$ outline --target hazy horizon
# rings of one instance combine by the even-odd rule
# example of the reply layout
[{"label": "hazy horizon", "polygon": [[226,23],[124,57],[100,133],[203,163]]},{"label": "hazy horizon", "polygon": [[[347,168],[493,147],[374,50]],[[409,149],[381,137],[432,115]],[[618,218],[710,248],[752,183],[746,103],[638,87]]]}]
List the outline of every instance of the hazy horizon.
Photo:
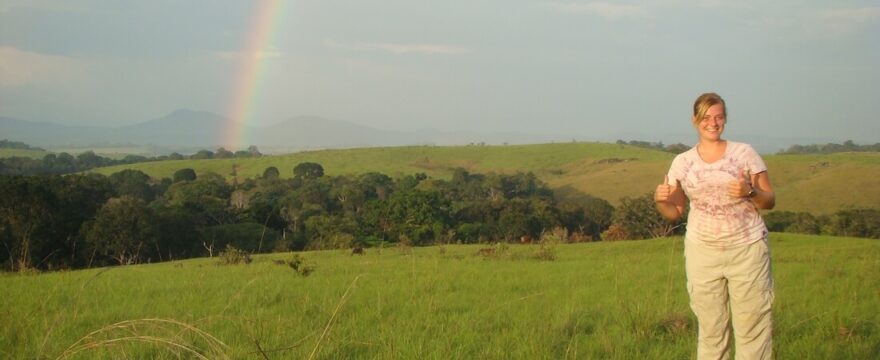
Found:
[{"label": "hazy horizon", "polygon": [[388,1],[250,1],[174,2],[39,1],[3,0],[0,4],[0,116],[70,125],[123,126],[159,118],[181,108],[210,112],[261,127],[299,116],[317,116],[391,131],[510,132],[570,136],[574,138],[611,137],[615,134],[690,134],[688,117],[693,99],[704,91],[716,91],[728,100],[731,138],[741,135],[787,138],[822,138],[877,143],[880,125],[876,118],[880,96],[880,46],[880,7],[868,1],[824,2],[748,2],[688,1],[639,2],[535,1],[434,2]]}]

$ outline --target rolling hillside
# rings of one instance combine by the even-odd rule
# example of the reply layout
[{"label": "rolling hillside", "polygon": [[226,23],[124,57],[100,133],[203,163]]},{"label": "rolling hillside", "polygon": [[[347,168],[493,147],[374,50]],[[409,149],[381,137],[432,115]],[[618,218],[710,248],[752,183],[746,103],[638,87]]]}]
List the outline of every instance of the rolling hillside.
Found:
[{"label": "rolling hillside", "polygon": [[0,149],[0,158],[23,157],[35,159],[41,159],[50,152],[41,150],[21,149]]},{"label": "rolling hillside", "polygon": [[[98,173],[111,174],[126,168],[138,169],[158,178],[171,177],[175,171],[184,168],[194,168],[198,173],[212,171],[233,179],[233,168],[239,179],[258,176],[269,166],[276,166],[284,177],[291,177],[293,167],[302,162],[316,162],[322,164],[327,175],[356,174],[373,171],[395,176],[419,172],[438,178],[448,178],[454,168],[460,167],[476,173],[530,171],[552,186],[563,201],[574,201],[586,194],[603,198],[617,205],[622,197],[635,197],[652,191],[661,180],[673,158],[673,154],[623,145],[603,143],[557,143],[552,144],[495,146],[461,146],[449,147],[429,146],[310,151],[262,158],[164,161],[95,169]],[[777,210],[806,211],[816,214],[825,214],[849,207],[877,207],[880,202],[880,190],[876,179],[880,179],[880,153],[842,153],[829,155],[764,155],[777,195]]]}]

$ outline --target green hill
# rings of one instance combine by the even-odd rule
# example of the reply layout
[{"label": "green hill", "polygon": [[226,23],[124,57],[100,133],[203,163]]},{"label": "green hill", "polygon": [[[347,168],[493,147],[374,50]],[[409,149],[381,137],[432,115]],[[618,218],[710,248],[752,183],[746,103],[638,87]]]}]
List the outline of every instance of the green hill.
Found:
[{"label": "green hill", "polygon": [[[7,359],[100,359],[133,358],[167,359],[196,358],[192,352],[212,358],[332,359],[368,358],[373,359],[674,359],[693,357],[697,327],[688,307],[680,237],[642,241],[557,245],[549,249],[557,258],[551,261],[534,259],[534,255],[548,250],[537,245],[498,246],[493,254],[480,255],[479,246],[462,245],[439,247],[368,249],[363,257],[337,251],[299,253],[300,257],[315,270],[304,278],[284,262],[294,258],[290,253],[255,256],[252,264],[219,266],[216,258],[31,275],[3,274],[0,278],[0,306],[5,324],[0,329],[0,357]],[[774,348],[779,358],[810,359],[876,359],[880,342],[880,277],[880,243],[876,240],[773,233],[771,239],[775,285]]]},{"label": "green hill", "polygon": [[23,157],[35,159],[42,159],[48,152],[42,150],[20,149],[16,149],[0,148],[0,158]]},{"label": "green hill", "polygon": [[[171,177],[175,171],[184,168],[193,168],[198,173],[210,171],[232,178],[234,173],[240,178],[259,176],[269,166],[276,166],[284,177],[292,176],[292,168],[303,161],[321,163],[328,175],[357,174],[372,171],[385,173],[393,176],[423,172],[433,177],[448,178],[457,166],[473,172],[532,172],[556,190],[562,200],[575,201],[586,194],[603,198],[617,204],[623,196],[635,197],[652,191],[662,179],[675,155],[669,153],[625,145],[601,143],[559,143],[553,144],[494,146],[462,146],[450,147],[428,146],[311,151],[285,155],[227,159],[163,161],[103,168],[93,171],[109,174],[128,168],[139,169],[154,177]],[[777,209],[825,214],[847,207],[876,207],[880,202],[880,187],[876,186],[876,179],[880,178],[880,153],[840,153],[827,155],[768,155],[764,157],[770,170],[771,180],[778,195]]]}]

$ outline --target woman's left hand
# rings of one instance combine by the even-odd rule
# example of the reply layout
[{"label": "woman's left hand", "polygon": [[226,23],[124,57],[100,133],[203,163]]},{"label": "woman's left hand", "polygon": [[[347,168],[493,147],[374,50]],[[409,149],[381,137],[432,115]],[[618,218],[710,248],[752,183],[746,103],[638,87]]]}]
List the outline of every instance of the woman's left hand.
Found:
[{"label": "woman's left hand", "polygon": [[748,170],[743,170],[737,180],[730,182],[728,189],[728,193],[731,198],[739,198],[748,197],[750,193],[754,191],[751,178],[749,176]]}]

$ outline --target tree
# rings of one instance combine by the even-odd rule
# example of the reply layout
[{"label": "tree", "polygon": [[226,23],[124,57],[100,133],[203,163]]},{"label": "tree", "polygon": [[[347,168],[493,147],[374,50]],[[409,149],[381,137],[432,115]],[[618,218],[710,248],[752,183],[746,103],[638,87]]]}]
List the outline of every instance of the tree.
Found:
[{"label": "tree", "polygon": [[7,251],[11,270],[25,270],[31,268],[33,264],[33,256],[39,247],[43,246],[47,238],[41,234],[51,227],[51,214],[53,209],[57,207],[57,198],[52,191],[52,185],[46,177],[23,177],[19,176],[9,177],[0,177],[0,208],[0,228],[4,229],[4,245]]},{"label": "tree", "polygon": [[154,214],[142,199],[125,196],[123,197],[110,199],[98,212],[94,221],[86,225],[85,236],[87,242],[95,253],[110,257],[120,265],[136,263],[141,261],[157,244],[156,230],[154,226]]},{"label": "tree", "polygon": [[155,193],[151,185],[151,178],[146,174],[141,171],[132,169],[126,169],[108,176],[109,181],[116,191],[117,197],[126,196],[139,198],[147,202],[153,201]]},{"label": "tree", "polygon": [[278,179],[280,175],[280,172],[277,167],[271,166],[265,169],[262,175],[263,180],[264,179]]},{"label": "tree", "polygon": [[194,170],[190,168],[185,168],[176,171],[173,176],[173,182],[176,183],[183,181],[193,181],[197,179],[197,176]]},{"label": "tree", "polygon": [[444,234],[449,225],[449,213],[450,203],[437,191],[422,191],[413,189],[408,191],[397,191],[388,199],[387,214],[387,219],[395,233],[399,236],[403,235],[417,245],[425,245],[432,242]]},{"label": "tree", "polygon": [[102,157],[97,155],[91,151],[87,151],[78,155],[76,158],[80,169],[89,169],[98,167],[108,165],[108,159]]},{"label": "tree", "polygon": [[231,223],[234,219],[228,210],[228,205],[231,193],[231,188],[222,176],[215,173],[208,172],[193,181],[176,183],[169,187],[164,200],[169,206],[182,206],[197,215],[196,220],[200,225]]},{"label": "tree", "polygon": [[584,215],[584,233],[588,234],[597,240],[601,238],[601,234],[609,228],[613,221],[614,213],[615,209],[607,200],[587,195],[582,204]]},{"label": "tree", "polygon": [[676,223],[672,223],[667,221],[656,211],[653,199],[653,194],[649,193],[637,198],[624,197],[617,209],[615,213],[614,223],[622,227],[632,240],[667,236],[671,234],[676,227]]},{"label": "tree", "polygon": [[306,162],[298,164],[294,167],[293,172],[295,177],[299,178],[310,179],[314,179],[322,177],[324,174],[324,169],[320,164],[311,162]]},{"label": "tree", "polygon": [[219,158],[217,159],[224,158],[230,158],[234,157],[234,153],[222,147],[219,147],[214,154],[214,158]]},{"label": "tree", "polygon": [[197,160],[204,159],[211,159],[214,157],[214,153],[208,150],[201,150],[191,156],[191,159]]},{"label": "tree", "polygon": [[880,210],[874,209],[851,209],[839,211],[832,215],[828,225],[828,232],[833,235],[872,238],[876,238],[880,239]]}]

